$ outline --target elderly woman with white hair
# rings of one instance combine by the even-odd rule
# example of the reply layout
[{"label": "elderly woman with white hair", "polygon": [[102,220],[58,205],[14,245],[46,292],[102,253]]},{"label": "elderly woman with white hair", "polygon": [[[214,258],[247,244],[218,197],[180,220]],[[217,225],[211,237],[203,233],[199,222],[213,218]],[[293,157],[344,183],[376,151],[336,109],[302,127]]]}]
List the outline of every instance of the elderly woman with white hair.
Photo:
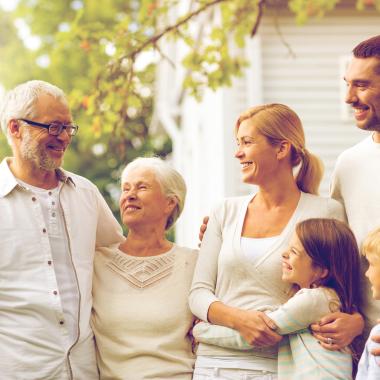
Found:
[{"label": "elderly woman with white hair", "polygon": [[197,251],[181,247],[171,242],[166,238],[165,233],[175,222],[181,213],[184,205],[186,190],[184,181],[180,174],[159,158],[138,158],[126,166],[121,177],[122,194],[120,200],[120,211],[123,224],[128,227],[128,233],[124,242],[112,249],[102,249],[96,254],[93,284],[93,311],[92,324],[96,339],[98,364],[101,379],[179,379],[184,380],[192,378],[194,359],[188,334],[193,322],[193,317],[188,306],[187,298],[197,257]]}]

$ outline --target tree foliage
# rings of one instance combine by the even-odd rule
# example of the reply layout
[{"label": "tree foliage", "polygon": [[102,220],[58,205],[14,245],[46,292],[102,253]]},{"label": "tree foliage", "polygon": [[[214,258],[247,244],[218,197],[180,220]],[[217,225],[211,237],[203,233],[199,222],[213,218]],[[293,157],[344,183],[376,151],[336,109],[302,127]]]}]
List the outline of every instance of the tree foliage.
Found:
[{"label": "tree foliage", "polygon": [[[133,157],[147,153],[166,154],[172,149],[166,134],[150,134],[149,127],[151,120],[154,91],[155,65],[160,60],[172,61],[166,54],[165,47],[170,42],[181,43],[187,52],[181,63],[187,70],[183,85],[185,90],[199,98],[205,88],[215,89],[221,86],[230,85],[233,77],[240,74],[247,63],[237,48],[244,47],[246,40],[257,32],[261,18],[267,9],[286,6],[294,13],[296,22],[303,23],[312,17],[319,17],[334,9],[340,0],[101,0],[68,0],[62,1],[40,0],[19,0],[16,10],[9,12],[0,11],[0,51],[2,58],[0,69],[0,81],[7,89],[27,79],[38,78],[52,82],[65,90],[68,95],[75,119],[80,126],[79,138],[74,143],[65,165],[95,181],[105,195],[111,195],[110,180],[115,182],[119,174],[118,169]],[[40,43],[36,49],[28,49],[20,35],[20,20],[29,27],[32,35],[39,37]],[[380,11],[380,0],[357,0],[357,8],[375,7]],[[0,155],[4,155],[6,150],[3,139]]]}]

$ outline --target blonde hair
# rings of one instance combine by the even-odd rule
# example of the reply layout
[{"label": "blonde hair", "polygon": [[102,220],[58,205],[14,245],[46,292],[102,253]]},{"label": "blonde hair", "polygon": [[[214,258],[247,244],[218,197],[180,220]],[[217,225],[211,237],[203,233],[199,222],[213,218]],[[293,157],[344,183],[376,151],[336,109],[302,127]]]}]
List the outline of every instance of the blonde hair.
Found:
[{"label": "blonde hair", "polygon": [[368,234],[363,243],[362,247],[362,251],[364,256],[369,256],[367,255],[376,256],[380,261],[380,228],[377,228]]},{"label": "blonde hair", "polygon": [[267,139],[270,144],[275,145],[284,140],[288,141],[291,145],[291,161],[293,168],[301,164],[295,180],[299,189],[304,192],[314,194],[318,194],[318,190],[323,174],[323,164],[319,158],[306,149],[305,144],[305,137],[303,127],[300,119],[296,113],[286,105],[273,103],[253,107],[241,114],[236,123],[235,130],[236,134],[241,123],[246,120],[251,119],[253,120],[258,131],[262,135]]}]

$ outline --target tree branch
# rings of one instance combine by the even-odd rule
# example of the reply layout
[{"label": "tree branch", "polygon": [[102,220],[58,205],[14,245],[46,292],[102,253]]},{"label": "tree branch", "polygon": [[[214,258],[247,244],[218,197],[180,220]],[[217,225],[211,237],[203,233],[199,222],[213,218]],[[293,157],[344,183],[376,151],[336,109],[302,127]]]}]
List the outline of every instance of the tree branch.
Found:
[{"label": "tree branch", "polygon": [[167,60],[170,65],[174,70],[176,66],[172,59],[171,59],[165,54],[163,52],[159,46],[158,44],[154,44],[154,47],[158,52],[163,59]]},{"label": "tree branch", "polygon": [[265,4],[265,0],[259,0],[258,5],[258,13],[256,18],[255,23],[252,29],[250,36],[252,37],[256,34],[260,24],[262,16],[263,16],[263,8]]},{"label": "tree branch", "polygon": [[157,41],[158,41],[164,36],[174,30],[187,23],[189,20],[203,12],[210,7],[211,7],[223,2],[229,1],[231,0],[213,0],[204,5],[198,9],[190,13],[185,17],[173,25],[168,26],[164,30],[157,34],[153,36],[147,40],[123,58],[129,58],[133,60],[137,54],[138,54],[148,46],[151,45],[156,45]]},{"label": "tree branch", "polygon": [[286,48],[288,50],[289,54],[292,58],[296,58],[296,55],[292,49],[290,45],[285,39],[280,28],[277,15],[275,16],[274,22],[275,28],[282,43]]}]

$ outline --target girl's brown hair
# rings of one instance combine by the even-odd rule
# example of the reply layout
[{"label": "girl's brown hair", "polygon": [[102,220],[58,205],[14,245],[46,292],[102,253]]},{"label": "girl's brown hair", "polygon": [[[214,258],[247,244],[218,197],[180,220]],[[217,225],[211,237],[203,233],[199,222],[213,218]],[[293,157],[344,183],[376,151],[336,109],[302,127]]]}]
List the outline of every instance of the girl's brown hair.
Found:
[{"label": "girl's brown hair", "polygon": [[270,144],[275,145],[285,140],[291,144],[291,162],[293,167],[302,164],[296,177],[296,183],[300,190],[307,193],[318,194],[318,190],[323,174],[323,165],[319,158],[308,151],[305,146],[305,137],[303,127],[301,121],[295,112],[286,105],[273,103],[250,108],[245,112],[241,114],[236,123],[235,130],[236,134],[241,123],[246,120],[251,119],[260,134],[267,138]]},{"label": "girl's brown hair", "polygon": [[[327,276],[319,280],[319,286],[322,286],[334,289],[339,297],[341,304],[341,311],[350,314],[359,311],[359,306],[361,302],[360,275],[360,256],[358,246],[355,238],[350,228],[344,223],[334,219],[315,218],[306,220],[301,222],[296,225],[296,233],[307,254],[312,260],[313,265],[329,270]],[[362,347],[361,340],[357,337],[350,346],[353,355],[354,373]]]},{"label": "girl's brown hair", "polygon": [[352,313],[357,311],[360,300],[360,290],[358,285],[360,282],[360,259],[359,252],[355,237],[350,229],[346,224],[335,219],[330,219],[316,218],[306,220],[297,224],[296,229],[296,233],[307,254],[310,256],[314,265],[328,270],[328,275],[320,280],[320,285],[334,289],[340,298],[341,304],[341,311],[348,313]]}]

